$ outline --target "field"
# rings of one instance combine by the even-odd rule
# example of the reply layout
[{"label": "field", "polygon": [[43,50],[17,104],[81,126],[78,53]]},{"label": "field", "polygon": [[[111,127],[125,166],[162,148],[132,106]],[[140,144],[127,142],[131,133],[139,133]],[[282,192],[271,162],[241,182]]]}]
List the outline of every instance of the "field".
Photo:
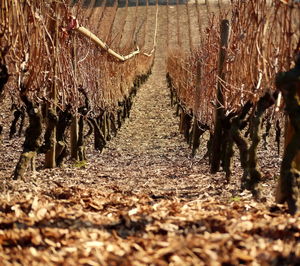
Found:
[{"label": "field", "polygon": [[[252,190],[240,188],[244,171],[238,147],[234,146],[230,178],[222,171],[211,172],[211,166],[207,154],[210,130],[205,131],[200,139],[200,146],[193,155],[193,143],[186,141],[182,119],[188,113],[194,121],[198,110],[202,115],[201,102],[195,110],[195,92],[186,85],[187,91],[174,86],[189,80],[173,71],[173,89],[165,76],[170,69],[170,57],[178,64],[198,48],[208,30],[213,16],[219,16],[221,10],[229,12],[231,6],[225,1],[196,1],[186,2],[162,1],[157,7],[154,2],[130,2],[92,1],[83,1],[84,7],[78,9],[79,23],[93,32],[112,49],[123,56],[129,54],[138,47],[143,54],[122,63],[113,60],[91,42],[79,35],[75,35],[77,47],[77,76],[73,84],[84,86],[84,93],[77,92],[73,87],[70,92],[66,89],[71,83],[71,69],[62,73],[58,71],[65,88],[58,92],[58,106],[63,110],[71,103],[73,116],[83,105],[90,110],[86,113],[78,113],[79,120],[83,116],[84,126],[83,130],[85,151],[84,158],[70,158],[71,150],[59,167],[45,168],[45,154],[36,152],[36,169],[28,170],[19,178],[13,179],[20,156],[24,150],[25,130],[29,125],[28,116],[21,132],[10,138],[11,123],[14,117],[14,103],[20,110],[24,104],[20,99],[16,80],[17,73],[11,76],[1,101],[0,112],[0,123],[3,127],[0,154],[0,265],[268,265],[300,265],[300,217],[298,213],[291,215],[287,205],[274,203],[284,149],[284,135],[280,135],[279,151],[275,119],[271,121],[271,129],[267,131],[268,119],[263,119],[260,135],[262,139],[257,148],[257,155],[261,176],[259,184],[259,197],[254,196]],[[89,119],[96,119],[99,113],[113,117],[118,131],[111,125],[106,129],[105,122],[99,122],[106,144],[100,149],[95,149],[95,135],[87,134],[90,128]],[[28,92],[29,99],[40,107],[46,94],[39,88]],[[72,131],[65,133],[66,144],[71,142]],[[283,132],[284,125],[283,111],[278,115]],[[130,114],[124,109],[129,100]],[[51,101],[47,97],[47,104],[53,104],[56,100]],[[60,45],[61,53],[68,51]],[[46,122],[43,126],[43,133],[47,127]],[[116,123],[120,115],[120,124]],[[176,90],[176,97],[171,95]]]}]

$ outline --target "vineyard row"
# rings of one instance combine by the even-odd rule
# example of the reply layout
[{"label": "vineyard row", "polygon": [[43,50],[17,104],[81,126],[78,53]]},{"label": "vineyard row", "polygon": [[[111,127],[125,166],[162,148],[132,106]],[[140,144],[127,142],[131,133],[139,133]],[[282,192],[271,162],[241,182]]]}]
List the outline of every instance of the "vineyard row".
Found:
[{"label": "vineyard row", "polygon": [[[284,113],[289,116],[290,125],[286,131],[286,140],[277,195],[277,199],[279,203],[287,202],[291,212],[295,212],[299,203],[299,182],[298,178],[300,169],[297,157],[300,147],[297,143],[299,106],[297,102],[297,87],[299,91],[300,37],[300,26],[299,22],[300,12],[299,3],[279,1],[247,1],[237,0],[230,3],[226,1],[219,1],[217,11],[212,12],[211,6],[207,0],[208,21],[204,21],[199,12],[198,1],[196,3],[200,33],[200,45],[194,46],[192,41],[191,26],[187,36],[184,39],[178,22],[176,31],[178,42],[169,46],[167,62],[167,78],[171,94],[171,104],[176,105],[177,113],[180,117],[180,130],[192,148],[192,152],[194,156],[200,145],[200,139],[203,134],[208,131],[210,135],[207,145],[208,149],[207,153],[212,173],[218,172],[222,166],[228,182],[232,173],[232,160],[236,146],[238,150],[243,174],[241,182],[241,188],[251,190],[256,198],[260,193],[259,185],[262,175],[257,157],[257,151],[262,135],[261,131],[262,123],[266,123],[266,131],[263,138],[268,136],[271,126],[275,126],[277,146],[279,150]],[[189,40],[189,50],[182,49],[182,42]],[[186,11],[189,12],[189,4]]]},{"label": "vineyard row", "polygon": [[[94,148],[101,152],[107,141],[112,138],[128,116],[132,103],[132,99],[138,88],[147,78],[151,72],[155,42],[150,46],[145,43],[146,33],[153,38],[155,30],[150,21],[148,6],[140,10],[137,4],[135,8],[129,10],[128,4],[123,8],[118,8],[118,0],[111,6],[102,5],[96,8],[84,8],[82,2],[70,6],[67,1],[19,1],[1,0],[0,27],[0,99],[3,104],[9,102],[14,113],[14,119],[8,133],[11,138],[22,134],[23,127],[27,126],[22,153],[13,174],[14,179],[22,178],[30,166],[34,169],[34,162],[38,154],[45,154],[45,166],[52,168],[60,165],[68,155],[68,142],[71,143],[71,157],[75,160],[86,160],[85,148],[88,137],[94,134]],[[2,123],[0,127],[1,135],[5,134]]]}]

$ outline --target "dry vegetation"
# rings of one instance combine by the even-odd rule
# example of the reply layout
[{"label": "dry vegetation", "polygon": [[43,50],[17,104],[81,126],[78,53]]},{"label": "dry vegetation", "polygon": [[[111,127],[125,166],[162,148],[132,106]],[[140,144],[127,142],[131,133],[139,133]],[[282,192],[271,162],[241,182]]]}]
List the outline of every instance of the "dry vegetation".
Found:
[{"label": "dry vegetation", "polygon": [[[291,265],[300,265],[300,214],[291,215],[291,206],[275,204],[274,194],[279,175],[283,146],[283,112],[275,109],[284,105],[275,103],[279,93],[273,82],[277,72],[289,70],[299,35],[299,9],[296,5],[292,8],[279,1],[248,1],[208,1],[182,2],[168,0],[160,2],[158,9],[148,1],[123,6],[117,1],[84,1],[72,7],[61,1],[19,1],[1,0],[0,56],[0,129],[1,133],[0,158],[0,265]],[[220,23],[227,18],[231,27],[230,41],[220,46]],[[88,29],[107,45],[105,50],[80,32],[79,25]],[[122,56],[138,51],[137,55],[123,62],[108,53],[108,47]],[[213,138],[218,130],[217,119],[221,120],[219,150]],[[27,169],[33,158],[36,158],[36,169]],[[176,114],[180,115],[179,132]],[[25,159],[26,167],[18,167]],[[221,111],[215,117],[216,109]]]},{"label": "dry vegetation", "polygon": [[[137,23],[124,21],[127,17],[123,16],[123,23],[112,31],[118,9],[117,1],[113,7],[83,8],[80,3],[71,8],[64,1],[55,3],[52,1],[15,3],[11,1],[2,1],[1,26],[1,64],[8,69],[9,81],[1,90],[3,100],[10,98],[12,109],[16,110],[14,124],[11,128],[10,138],[16,133],[16,125],[20,117],[25,117],[25,109],[28,114],[29,120],[23,151],[14,174],[15,179],[23,177],[29,164],[38,154],[45,153],[46,157],[45,167],[52,167],[59,166],[67,155],[66,147],[67,130],[72,119],[71,142],[71,155],[74,160],[85,160],[85,140],[93,131],[95,136],[95,149],[102,150],[105,144],[122,124],[124,120],[129,114],[133,96],[140,84],[146,80],[150,72],[153,61],[153,54],[145,55],[144,47],[138,47],[133,38],[138,30]],[[119,34],[125,39],[116,51],[112,51],[109,46]],[[129,23],[131,35],[125,35],[121,26]],[[90,40],[91,33],[88,29],[100,39]],[[90,127],[88,133],[84,132],[84,123]],[[136,20],[139,13],[135,12],[130,18]],[[113,57],[119,53],[119,58]],[[23,119],[20,124],[23,128]],[[104,49],[100,47],[100,42]]]},{"label": "dry vegetation", "polygon": [[[275,86],[276,73],[286,71],[295,66],[294,60],[299,53],[300,42],[299,19],[299,4],[292,2],[288,4],[281,1],[247,1],[235,1],[228,5],[222,5],[219,0],[219,11],[210,13],[208,17],[207,25],[201,37],[201,44],[196,48],[190,45],[191,50],[187,52],[182,49],[181,41],[177,42],[179,47],[170,47],[167,65],[167,76],[171,93],[171,102],[177,106],[177,113],[180,117],[180,130],[184,135],[188,143],[192,145],[194,155],[199,145],[199,137],[206,131],[210,131],[209,149],[211,173],[219,172],[221,165],[229,181],[232,172],[231,159],[234,154],[234,144],[238,148],[242,167],[244,171],[241,188],[251,190],[256,198],[260,192],[259,183],[262,177],[257,156],[257,151],[261,138],[261,128],[265,122],[266,126],[265,139],[268,135],[272,125],[276,131],[277,146],[280,147],[281,128],[283,123],[282,114],[279,110],[283,110],[282,98],[283,84]],[[286,188],[281,188],[281,192],[284,196],[279,198],[292,197],[289,210],[294,211],[298,196],[298,191],[288,192]],[[291,167],[286,165],[282,169],[280,182],[285,183],[288,178],[284,177]],[[287,187],[298,182],[296,176]],[[182,39],[178,26],[178,40]],[[289,87],[287,79],[284,86]],[[285,152],[285,159],[289,152]],[[292,193],[296,195],[287,196]]]},{"label": "dry vegetation", "polygon": [[145,195],[125,194],[116,191],[112,194],[89,189],[81,189],[75,188],[50,190],[41,197],[36,197],[27,193],[26,198],[10,200],[2,199],[1,230],[5,233],[0,236],[2,249],[0,255],[1,260],[7,265],[37,265],[41,264],[54,265],[238,265],[242,264],[251,265],[297,265],[299,261],[299,227],[296,223],[297,219],[283,214],[276,208],[271,211],[265,211],[263,205],[246,200],[227,202],[208,201],[204,202],[199,201],[181,202],[175,199],[171,200],[157,200]]}]

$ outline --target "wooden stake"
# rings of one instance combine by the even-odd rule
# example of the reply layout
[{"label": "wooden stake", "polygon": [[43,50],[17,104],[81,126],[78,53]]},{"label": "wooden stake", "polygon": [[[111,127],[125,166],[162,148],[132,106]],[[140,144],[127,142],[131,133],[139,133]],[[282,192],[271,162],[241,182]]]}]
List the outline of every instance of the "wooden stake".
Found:
[{"label": "wooden stake", "polygon": [[[52,30],[55,47],[53,47],[54,59],[54,66],[53,81],[51,89],[50,97],[52,101],[53,102],[48,105],[48,109],[51,109],[51,111],[55,116],[56,114],[57,98],[57,86],[58,64],[58,60],[59,38],[59,22],[58,24],[59,16],[59,4],[55,2],[55,6],[56,20],[53,21],[53,28]],[[48,168],[52,168],[56,167],[56,142],[57,144],[56,137],[56,125],[54,124],[50,139],[51,145],[51,146],[50,150],[46,153],[45,158],[45,167]],[[53,123],[53,121],[49,121],[49,119],[48,118],[48,123]]]},{"label": "wooden stake", "polygon": [[[71,134],[70,140],[71,152],[71,158],[75,160],[78,160],[78,124],[77,107],[74,115],[73,116],[71,126],[71,130],[70,134]],[[77,90],[77,85],[76,81],[77,75],[77,63],[76,52],[77,54],[76,45],[76,41],[75,36],[73,36],[73,40],[72,51],[71,50],[73,64],[74,80],[74,89]]]},{"label": "wooden stake", "polygon": [[135,56],[140,53],[139,47],[138,49],[125,56],[119,54],[114,51],[105,43],[101,40],[94,34],[84,27],[82,26],[80,26],[74,29],[77,31],[88,38],[103,49],[107,51],[110,54],[121,61],[123,61],[123,62]]},{"label": "wooden stake", "polygon": [[230,25],[228,20],[221,20],[221,26],[220,30],[221,34],[220,51],[219,56],[218,73],[217,94],[215,113],[215,120],[214,135],[212,140],[212,144],[211,157],[212,158],[211,165],[211,173],[216,173],[220,169],[221,152],[222,136],[223,132],[222,125],[222,121],[224,117],[224,98],[222,86],[222,82],[220,82],[225,80],[224,66],[227,55],[227,51],[229,40]]}]

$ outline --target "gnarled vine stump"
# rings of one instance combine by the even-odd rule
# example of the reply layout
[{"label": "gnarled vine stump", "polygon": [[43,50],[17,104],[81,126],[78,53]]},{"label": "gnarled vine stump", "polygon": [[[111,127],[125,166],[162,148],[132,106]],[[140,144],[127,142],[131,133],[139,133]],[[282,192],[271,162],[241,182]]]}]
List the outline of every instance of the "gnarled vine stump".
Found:
[{"label": "gnarled vine stump", "polygon": [[279,203],[287,202],[290,212],[293,214],[299,211],[300,207],[300,195],[299,191],[300,187],[300,99],[300,52],[296,61],[296,65],[290,71],[279,73],[276,78],[276,86],[282,93],[285,103],[285,110],[288,116],[288,120],[286,128],[285,143],[285,149],[282,162],[280,174],[280,178],[276,195],[276,201]]}]

